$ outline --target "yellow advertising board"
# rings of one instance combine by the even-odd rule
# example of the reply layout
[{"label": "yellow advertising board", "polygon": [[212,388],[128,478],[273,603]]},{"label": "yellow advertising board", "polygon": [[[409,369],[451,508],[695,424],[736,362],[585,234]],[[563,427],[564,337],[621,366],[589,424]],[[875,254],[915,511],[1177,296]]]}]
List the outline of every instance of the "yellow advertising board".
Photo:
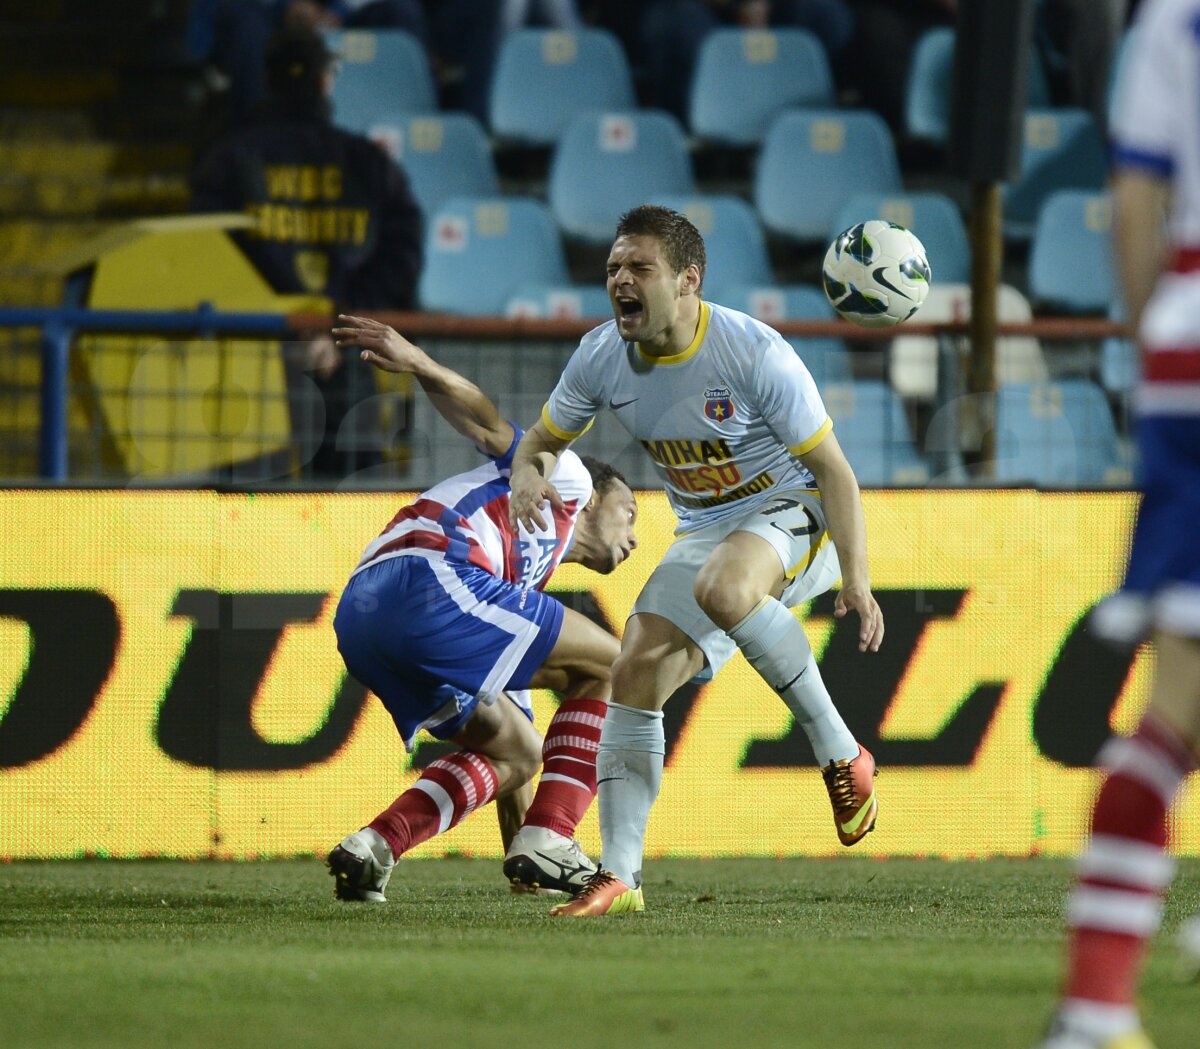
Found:
[{"label": "yellow advertising board", "polygon": [[[412,494],[258,494],[179,491],[0,491],[0,847],[0,858],[100,855],[246,858],[321,853],[394,800],[435,753],[427,744],[407,756],[382,705],[344,673],[330,625],[340,590],[363,548]],[[1130,494],[896,490],[865,492],[874,586],[889,627],[879,654],[857,653],[853,626],[833,620],[829,595],[800,610],[832,694],[855,733],[879,759],[880,823],[856,853],[953,856],[1068,854],[1078,848],[1096,778],[1089,761],[1109,731],[1130,729],[1144,704],[1151,656],[1110,651],[1087,633],[1085,614],[1120,578],[1134,503]],[[650,855],[829,855],[839,852],[820,775],[787,710],[738,656],[710,685],[683,688],[667,706],[668,764],[646,843]],[[670,542],[674,519],[661,493],[641,493],[638,552],[609,578],[566,565],[549,588],[620,631],[638,590]],[[500,856],[495,818],[484,811],[415,853]],[[1177,852],[1200,855],[1200,792],[1173,817]],[[585,848],[599,846],[594,808],[580,830]],[[539,727],[545,729],[555,697],[534,696]]]}]

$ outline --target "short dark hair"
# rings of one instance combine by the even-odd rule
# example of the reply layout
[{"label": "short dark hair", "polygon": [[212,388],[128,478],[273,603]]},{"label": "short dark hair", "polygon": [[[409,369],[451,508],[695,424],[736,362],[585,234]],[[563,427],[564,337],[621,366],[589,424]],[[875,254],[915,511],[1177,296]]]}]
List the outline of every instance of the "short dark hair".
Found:
[{"label": "short dark hair", "polygon": [[321,94],[321,77],[333,66],[337,57],[319,32],[305,27],[286,27],[273,34],[266,46],[265,59],[267,81],[272,93],[288,96]]},{"label": "short dark hair", "polygon": [[703,237],[693,223],[684,214],[660,205],[643,204],[623,214],[618,221],[615,236],[654,236],[664,248],[666,260],[676,274],[682,273],[689,265],[697,265],[700,276],[700,287],[702,287],[706,268],[706,252]]},{"label": "short dark hair", "polygon": [[613,465],[590,456],[583,455],[581,460],[591,477],[595,493],[602,497],[619,482],[628,486],[628,482],[622,473]]}]

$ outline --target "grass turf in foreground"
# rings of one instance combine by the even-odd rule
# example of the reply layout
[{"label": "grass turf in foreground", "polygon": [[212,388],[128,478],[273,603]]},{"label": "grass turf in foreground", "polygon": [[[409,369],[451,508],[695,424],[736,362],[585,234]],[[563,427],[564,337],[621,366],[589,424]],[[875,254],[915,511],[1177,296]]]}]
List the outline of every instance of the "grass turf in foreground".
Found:
[{"label": "grass turf in foreground", "polygon": [[[1071,865],[1063,861],[1027,860],[955,863],[847,858],[832,860],[654,860],[648,867],[646,913],[591,921],[550,920],[547,898],[510,897],[495,861],[448,860],[402,863],[384,906],[337,904],[331,880],[316,860],[243,864],[92,861],[0,864],[0,1046],[325,1047],[337,1045],[542,1048],[784,1046],[804,1049],[862,1042],[889,1049],[967,1046],[977,1049],[1020,1049],[1034,1044],[1052,1003],[1061,953],[1061,913]],[[1200,986],[1181,982],[1177,958],[1165,934],[1150,956],[1144,1010],[1160,1049],[1192,1049]],[[1168,904],[1166,933],[1200,906],[1200,862],[1185,862]]]}]

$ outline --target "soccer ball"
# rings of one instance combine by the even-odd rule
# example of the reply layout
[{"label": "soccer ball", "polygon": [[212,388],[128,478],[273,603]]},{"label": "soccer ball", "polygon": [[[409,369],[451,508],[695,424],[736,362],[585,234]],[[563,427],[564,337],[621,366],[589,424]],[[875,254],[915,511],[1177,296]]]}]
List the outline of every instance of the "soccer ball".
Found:
[{"label": "soccer ball", "polygon": [[923,303],[928,292],[931,274],[924,247],[915,235],[906,228],[884,220],[870,220],[850,227],[837,236],[828,248],[823,265],[823,285],[826,296],[840,315],[860,326],[878,328],[893,326],[911,317]]}]

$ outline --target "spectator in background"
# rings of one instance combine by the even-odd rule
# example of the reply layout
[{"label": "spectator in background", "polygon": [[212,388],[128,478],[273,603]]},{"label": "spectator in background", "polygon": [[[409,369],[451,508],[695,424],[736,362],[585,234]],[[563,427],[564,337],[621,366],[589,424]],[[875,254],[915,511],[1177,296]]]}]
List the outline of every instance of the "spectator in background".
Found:
[{"label": "spectator in background", "polygon": [[685,122],[693,73],[701,42],[710,30],[724,25],[747,28],[796,27],[812,31],[822,43],[833,67],[854,36],[854,15],[846,0],[650,0],[595,0],[582,9],[586,20],[615,33],[623,42],[640,84],[643,104],[668,110]]},{"label": "spectator in background", "polygon": [[188,27],[189,49],[197,59],[210,59],[229,80],[229,115],[234,124],[243,123],[266,94],[267,88],[264,60],[270,38],[280,27],[317,30],[348,28],[394,28],[408,30],[428,46],[429,39],[422,0],[254,0],[193,0]]},{"label": "spectator in background", "polygon": [[[464,109],[486,123],[488,94],[496,54],[505,34],[528,24],[560,29],[578,29],[582,22],[575,0],[193,0],[188,27],[189,49],[198,60],[210,59],[229,80],[229,105],[232,122],[243,123],[266,92],[264,56],[269,36],[280,27],[325,31],[343,29],[403,29],[417,38],[426,50],[445,107]],[[805,2],[842,2],[838,0],[801,0]]]},{"label": "spectator in background", "polygon": [[855,61],[840,67],[840,74],[846,85],[860,95],[862,105],[881,114],[896,135],[902,131],[907,79],[913,51],[920,36],[931,27],[955,24],[958,0],[849,0],[857,20],[857,33],[854,46],[848,53],[855,56]]},{"label": "spectator in background", "polygon": [[[192,176],[194,211],[243,211],[255,219],[254,227],[236,234],[238,243],[275,291],[282,294],[306,293],[330,298],[338,310],[412,309],[422,262],[422,217],[403,171],[367,138],[332,127],[330,97],[336,62],[320,34],[306,27],[280,30],[267,45],[266,61],[269,95],[252,114],[251,122],[208,150]],[[311,425],[292,423],[301,440],[301,456],[315,477],[334,478],[374,465],[379,459],[369,408],[355,410],[352,422],[346,418],[365,391],[354,390],[355,369],[347,368],[329,336],[325,334],[305,340],[302,359],[293,363],[292,388],[308,385],[294,371],[296,365],[311,373],[324,401],[324,421],[318,412]],[[312,426],[316,431],[311,450],[304,442]]]},{"label": "spectator in background", "polygon": [[1121,37],[1128,21],[1131,7],[1130,0],[1045,0],[1039,10],[1037,37],[1050,74],[1059,78],[1056,102],[1089,110],[1104,129],[1107,125],[1110,75]]}]

